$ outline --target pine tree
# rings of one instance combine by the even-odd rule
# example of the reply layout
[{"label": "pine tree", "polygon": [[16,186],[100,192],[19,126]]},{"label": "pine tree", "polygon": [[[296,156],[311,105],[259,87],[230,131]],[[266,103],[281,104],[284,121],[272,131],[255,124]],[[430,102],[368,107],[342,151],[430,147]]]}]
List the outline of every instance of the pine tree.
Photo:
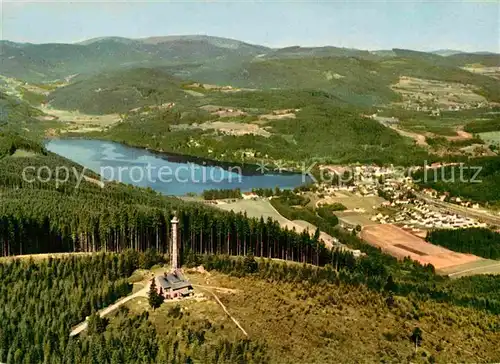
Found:
[{"label": "pine tree", "polygon": [[314,235],[313,240],[314,242],[318,242],[320,238],[320,232],[319,228],[317,228]]},{"label": "pine tree", "polygon": [[155,278],[154,277],[151,281],[150,289],[148,294],[148,298],[150,306],[155,310],[156,308],[160,307],[163,301],[163,297],[158,293],[156,286]]},{"label": "pine tree", "polygon": [[397,286],[393,279],[392,275],[389,275],[387,279],[387,281],[384,287],[384,289],[386,292],[390,292],[392,293],[396,292]]},{"label": "pine tree", "polygon": [[101,318],[99,314],[98,313],[94,313],[89,317],[88,322],[88,330],[89,334],[98,334],[102,333],[107,330],[106,329],[109,322],[109,320],[105,318]]},{"label": "pine tree", "polygon": [[410,339],[415,345],[415,352],[417,352],[417,349],[419,345],[422,340],[422,331],[419,327],[415,327],[415,328],[413,331],[411,337],[410,335]]},{"label": "pine tree", "polygon": [[254,273],[258,271],[258,264],[255,259],[252,251],[250,250],[248,254],[246,256],[244,260],[244,266],[245,272],[250,274]]}]

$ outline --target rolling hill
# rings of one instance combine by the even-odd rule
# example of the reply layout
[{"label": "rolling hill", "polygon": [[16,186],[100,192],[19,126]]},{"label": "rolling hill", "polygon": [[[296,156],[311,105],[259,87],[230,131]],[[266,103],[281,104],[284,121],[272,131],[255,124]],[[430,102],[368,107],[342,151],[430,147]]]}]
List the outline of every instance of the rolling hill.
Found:
[{"label": "rolling hill", "polygon": [[274,49],[259,45],[255,45],[231,39],[201,35],[186,36],[164,36],[139,39],[131,39],[120,37],[106,37],[90,39],[76,44],[35,44],[0,41],[0,60],[2,64],[1,74],[31,82],[41,82],[64,78],[75,74],[92,75],[104,71],[133,67],[169,67],[177,72],[180,77],[208,82],[220,83],[228,80],[227,74],[239,74],[248,68],[248,61],[273,60],[323,58],[352,58],[377,62],[394,58],[408,58],[414,61],[425,61],[442,66],[457,67],[472,63],[477,63],[487,66],[499,65],[500,56],[496,54],[460,53],[445,57],[438,54],[400,50],[372,51],[327,46],[323,47],[304,47],[296,46]]},{"label": "rolling hill", "polygon": [[[52,108],[91,114],[128,114],[134,109],[155,106],[153,110],[141,110],[126,123],[107,132],[107,138],[150,148],[204,156],[212,153],[214,158],[238,159],[250,150],[273,159],[301,160],[318,158],[339,162],[351,161],[409,163],[415,158],[427,157],[425,151],[413,145],[413,141],[386,129],[373,120],[359,118],[359,114],[370,115],[377,109],[404,107],[412,95],[405,96],[393,87],[404,76],[424,80],[433,80],[428,87],[437,87],[435,81],[441,81],[450,95],[452,84],[463,85],[471,93],[478,93],[490,102],[500,102],[500,81],[479,72],[470,72],[462,67],[472,62],[484,65],[495,64],[498,54],[454,54],[449,56],[404,49],[374,52],[336,47],[292,47],[274,49],[230,39],[206,36],[169,36],[138,39],[115,37],[95,38],[76,44],[24,44],[2,41],[2,73],[38,83],[72,75],[66,86],[55,89],[46,97]],[[214,115],[199,109],[208,105],[222,105],[228,108],[244,108],[243,116],[219,121],[227,130],[228,122],[253,124],[254,129],[264,130],[264,134],[220,134],[220,129],[208,128],[206,132],[197,127],[165,128],[166,124],[188,124],[217,119]],[[267,122],[261,120],[261,115],[289,108],[297,109],[292,120]],[[244,90],[217,90],[210,87],[188,88],[194,84],[228,85]],[[173,115],[165,114],[170,103],[176,103]],[[190,140],[196,140],[197,147],[189,147]],[[340,109],[350,107],[348,114]],[[471,102],[466,107],[479,107]],[[427,96],[433,92],[422,89]]]},{"label": "rolling hill", "polygon": [[35,117],[43,115],[43,113],[37,109],[33,107],[26,102],[4,92],[0,91],[0,125],[6,124],[7,122],[12,123],[16,123],[20,124],[29,122],[33,122]]},{"label": "rolling hill", "polygon": [[246,59],[264,52],[269,48],[261,46],[255,46],[242,42],[223,38],[204,36],[178,36],[176,37],[160,37],[141,39],[137,40],[117,37],[108,37],[92,39],[78,44],[41,44],[17,43],[6,41],[0,41],[0,61],[2,65],[1,73],[7,76],[21,79],[32,82],[48,81],[63,78],[73,74],[95,74],[105,70],[123,68],[135,66],[148,66],[171,65],[222,61],[229,59],[233,62],[241,58]]},{"label": "rolling hill", "polygon": [[492,53],[460,53],[449,56],[448,58],[460,66],[465,66],[471,64],[478,64],[487,67],[500,67],[500,55]]},{"label": "rolling hill", "polygon": [[[396,84],[401,76],[405,76],[471,85],[476,87],[481,95],[492,101],[500,101],[500,82],[485,75],[468,72],[455,65],[456,61],[440,56],[427,53],[404,50],[393,50],[395,56],[379,57],[358,51],[358,56],[349,56],[341,55],[324,57],[303,55],[297,58],[290,57],[290,51],[285,53],[283,58],[275,58],[279,51],[258,58],[240,57],[235,62],[230,56],[219,62],[190,63],[163,65],[149,71],[142,67],[138,69],[131,68],[119,69],[89,78],[77,77],[75,84],[56,90],[51,96],[52,103],[61,108],[77,109],[76,101],[83,96],[83,102],[79,99],[80,109],[93,108],[92,112],[96,112],[103,107],[88,107],[86,99],[93,99],[97,106],[107,100],[113,104],[108,107],[107,111],[118,110],[122,112],[149,103],[139,104],[133,95],[125,94],[120,100],[120,92],[125,88],[133,88],[139,79],[141,84],[151,84],[151,88],[162,88],[155,79],[157,75],[161,79],[168,77],[163,72],[167,73],[179,79],[244,88],[269,90],[273,89],[296,90],[319,90],[327,92],[346,103],[363,107],[385,105],[395,101],[400,101],[399,95],[391,89],[391,85]],[[118,85],[121,90],[113,89],[116,98],[89,96],[87,91],[113,88]],[[122,106],[116,104],[128,103],[130,107]],[[75,102],[60,101],[73,98]]]},{"label": "rolling hill", "polygon": [[147,68],[137,68],[103,73],[57,89],[49,95],[50,106],[61,109],[78,110],[90,114],[100,114],[123,113],[134,108],[153,105],[157,106],[181,99],[185,99],[191,97],[181,89],[181,80],[157,69]]}]

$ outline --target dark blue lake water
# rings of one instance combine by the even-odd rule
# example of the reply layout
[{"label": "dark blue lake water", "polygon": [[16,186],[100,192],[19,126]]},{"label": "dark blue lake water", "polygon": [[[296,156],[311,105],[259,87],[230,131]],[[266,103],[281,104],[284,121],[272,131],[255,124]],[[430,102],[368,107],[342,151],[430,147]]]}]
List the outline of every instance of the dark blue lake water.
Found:
[{"label": "dark blue lake water", "polygon": [[80,139],[55,139],[47,142],[46,146],[48,150],[71,160],[99,174],[106,180],[112,180],[143,187],[149,187],[163,194],[180,196],[190,193],[199,194],[208,189],[233,189],[238,188],[244,191],[249,191],[253,188],[275,188],[288,189],[297,187],[309,181],[309,177],[299,174],[281,173],[273,172],[264,174],[262,169],[252,172],[237,166],[207,165],[206,161],[175,155],[153,153],[144,149],[130,147],[114,142]]}]

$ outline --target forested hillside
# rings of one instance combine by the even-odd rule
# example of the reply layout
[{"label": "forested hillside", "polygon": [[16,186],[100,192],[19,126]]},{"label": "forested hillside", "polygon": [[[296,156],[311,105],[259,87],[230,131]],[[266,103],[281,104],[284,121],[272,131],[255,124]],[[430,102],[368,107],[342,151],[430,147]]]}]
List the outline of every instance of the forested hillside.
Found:
[{"label": "forested hillside", "polygon": [[[194,127],[179,127],[179,125],[193,122],[191,114],[178,109],[156,111],[150,110],[147,115],[140,113],[131,113],[124,122],[118,124],[103,133],[90,133],[86,136],[108,139],[140,147],[147,147],[152,149],[228,161],[249,161],[244,155],[245,150],[255,151],[254,161],[269,160],[290,161],[292,166],[298,162],[320,160],[325,162],[342,163],[357,162],[406,165],[418,163],[425,159],[433,160],[425,150],[415,145],[411,139],[403,137],[394,131],[383,126],[376,121],[359,115],[359,110],[353,109],[337,104],[338,100],[322,92],[277,92],[261,95],[257,93],[244,93],[229,97],[223,105],[230,107],[246,104],[248,109],[257,107],[266,108],[272,107],[270,102],[260,102],[261,97],[265,99],[268,95],[282,105],[297,105],[302,106],[293,119],[264,121],[269,137],[253,134],[231,135],[213,130],[204,130]],[[195,120],[207,121],[214,118],[209,114],[200,114]],[[242,120],[220,119],[224,122],[230,121],[241,123]],[[249,116],[251,122],[259,116]],[[284,99],[289,95],[289,100]]]},{"label": "forested hillside", "polygon": [[[421,52],[403,51],[396,51],[395,57],[387,57],[372,59],[357,56],[291,58],[264,60],[256,60],[244,64],[238,72],[228,72],[223,83],[241,87],[299,89],[309,88],[328,91],[333,95],[354,105],[365,106],[386,104],[399,99],[389,86],[397,82],[400,76],[405,76],[474,85],[481,89],[481,93],[492,101],[500,101],[500,94],[498,90],[498,81],[485,76],[471,73],[461,69],[443,57]],[[199,80],[205,79],[200,75]],[[216,79],[207,81],[216,82]]]},{"label": "forested hillside", "polygon": [[[11,283],[2,285],[0,312],[0,360],[8,363],[57,362],[110,363],[155,363],[167,359],[171,362],[201,361],[211,363],[243,360],[249,363],[276,362],[280,355],[275,342],[268,348],[257,334],[250,341],[220,333],[221,325],[212,330],[198,323],[188,329],[184,326],[165,335],[156,335],[156,326],[144,315],[135,316],[122,310],[108,323],[92,324],[89,332],[79,339],[68,339],[68,330],[92,312],[131,292],[125,279],[137,268],[147,268],[163,259],[158,253],[168,253],[169,222],[175,210],[179,216],[183,263],[189,266],[203,264],[206,268],[241,277],[248,275],[257,284],[273,285],[304,282],[304,292],[296,292],[305,299],[316,299],[319,287],[343,301],[344,291],[361,290],[374,297],[382,308],[371,307],[367,315],[400,315],[415,319],[429,315],[432,310],[407,308],[407,299],[413,307],[439,306],[445,316],[451,311],[467,312],[468,322],[459,330],[472,330],[469,326],[487,319],[488,325],[482,325],[480,331],[487,338],[475,344],[480,357],[495,361],[499,357],[486,346],[498,333],[497,315],[500,311],[499,280],[493,276],[457,279],[453,281],[435,275],[433,266],[423,266],[407,259],[401,262],[364,243],[355,236],[331,227],[331,232],[347,245],[367,253],[357,260],[348,252],[330,251],[316,237],[280,228],[277,222],[246,218],[242,214],[227,213],[204,206],[158,195],[151,191],[110,183],[103,188],[92,182],[83,180],[78,187],[78,173],[62,185],[53,179],[31,183],[22,178],[23,167],[62,166],[81,171],[81,167],[62,158],[46,152],[41,147],[18,136],[3,135],[0,189],[0,231],[1,255],[59,252],[90,252],[107,251],[106,255],[35,262],[6,261],[0,263],[0,280]],[[251,255],[305,263],[288,267],[263,260],[250,270],[244,261],[229,256]],[[391,358],[401,358],[403,351],[412,356],[413,349],[406,336],[390,339],[391,352],[384,354]],[[455,360],[459,355],[456,347],[440,354],[439,339],[433,338],[428,350],[434,356]],[[34,151],[34,155],[16,155],[17,148]],[[381,358],[367,347],[363,353],[374,358]],[[334,337],[325,329],[318,339]],[[390,307],[400,307],[401,313],[390,313]],[[29,180],[36,176],[33,172],[24,175]],[[402,329],[394,318],[394,330]],[[335,224],[332,218],[324,223]]]},{"label": "forested hillside", "polygon": [[[327,264],[342,265],[360,273],[354,276],[372,287],[382,287],[389,274],[402,281],[401,292],[411,292],[418,286],[425,291],[432,288],[423,288],[426,284],[418,276],[433,274],[433,267],[422,267],[415,263],[405,263],[404,268],[394,259],[363,243],[354,236],[346,235],[332,227],[326,230],[348,245],[368,253],[367,257],[356,262],[349,253],[330,252],[316,237],[280,228],[277,221],[250,219],[240,214],[229,213],[196,203],[187,203],[177,199],[161,196],[151,191],[108,182],[103,189],[91,181],[82,180],[80,185],[76,187],[81,176],[72,174],[66,183],[59,183],[53,178],[46,182],[28,182],[36,177],[35,172],[38,167],[45,165],[54,170],[56,166],[66,166],[80,174],[81,167],[58,156],[39,154],[27,157],[5,157],[0,160],[2,173],[1,188],[2,204],[0,208],[1,229],[0,233],[1,255],[8,255],[53,252],[81,252],[110,251],[117,252],[129,249],[144,251],[151,249],[168,254],[169,221],[176,210],[180,219],[180,234],[184,253],[245,255],[251,251],[257,256],[290,260],[323,266]],[[24,181],[22,170],[29,165],[36,168],[24,174]],[[415,272],[408,276],[402,272],[409,268]],[[48,178],[46,170],[42,175],[43,179]],[[467,300],[465,304],[477,304]],[[443,294],[436,292],[438,298]]]},{"label": "forested hillside", "polygon": [[[21,44],[3,41],[2,74],[19,77],[17,91],[23,99],[16,105],[9,95],[8,108],[2,107],[2,115],[9,114],[9,127],[28,135],[73,135],[112,140],[140,147],[218,160],[250,163],[286,161],[293,169],[303,160],[333,163],[422,164],[423,159],[432,162],[449,156],[456,160],[470,153],[493,155],[498,148],[492,141],[477,149],[473,144],[482,144],[478,138],[450,143],[434,136],[465,137],[461,128],[473,132],[496,131],[496,122],[481,121],[486,114],[495,112],[493,103],[500,101],[500,81],[485,73],[468,71],[469,61],[486,66],[495,64],[498,54],[457,54],[445,57],[436,54],[400,49],[374,52],[332,47],[292,47],[274,49],[223,38],[204,36],[180,36],[137,39],[114,37],[93,39],[77,44]],[[397,118],[393,130],[366,116],[376,114]],[[40,100],[49,102],[42,108],[54,121],[37,122],[42,113],[28,105],[40,106]],[[35,83],[31,90],[44,90],[41,95],[31,91],[25,80]],[[114,114],[101,118],[94,115]],[[440,116],[431,115],[436,109]]]},{"label": "forested hillside", "polygon": [[267,49],[266,47],[252,45],[234,40],[207,36],[182,36],[178,37],[163,37],[143,39],[130,39],[115,37],[107,37],[89,40],[78,44],[36,44],[1,41],[0,45],[2,49],[0,60],[2,64],[2,74],[31,82],[38,82],[51,81],[78,74],[89,75],[94,75],[103,71],[122,69],[130,67],[149,67],[175,65],[181,65],[188,70],[193,66],[197,68],[205,64],[209,67],[217,69],[221,63],[226,65],[246,59],[251,58]]},{"label": "forested hillside", "polygon": [[189,97],[181,88],[181,80],[156,69],[136,68],[131,70],[115,71],[100,74],[89,79],[77,81],[67,86],[59,88],[50,94],[49,101],[53,107],[61,109],[76,110],[90,114],[100,114],[125,113],[132,109],[150,105],[158,106],[172,102]]},{"label": "forested hillside", "polygon": [[[264,59],[260,58],[246,61],[242,64],[235,62],[222,66],[218,64],[216,68],[203,65],[155,66],[164,71],[186,81],[196,81],[214,84],[246,88],[267,90],[274,89],[298,90],[311,89],[325,91],[346,103],[362,107],[387,104],[400,99],[399,95],[392,90],[390,86],[398,82],[400,76],[405,76],[471,85],[478,88],[478,92],[491,101],[500,101],[499,81],[483,75],[465,71],[443,57],[420,52],[398,51],[395,57],[383,58],[373,57],[365,57],[361,55],[341,56],[327,56],[291,57]],[[58,106],[68,109],[75,109],[76,104],[64,100],[78,99],[77,94],[87,98],[101,88],[105,99],[99,102],[106,106],[104,110],[124,108],[117,96],[127,97],[127,93],[121,95],[123,87],[132,88],[141,78],[143,84],[149,82],[152,89],[166,75],[160,75],[159,81],[151,80],[144,69],[138,68],[121,70],[113,76],[107,72],[97,78],[80,76],[77,85],[63,88],[52,95]],[[131,95],[131,106],[139,94]],[[115,99],[109,95],[110,90],[115,92]],[[82,109],[90,108],[83,103]],[[166,86],[172,83],[167,79]]]},{"label": "forested hillside", "polygon": [[[499,132],[500,55],[442,52],[431,53],[400,49],[373,51],[332,47],[290,47],[275,49],[224,38],[201,35],[131,39],[119,37],[96,38],[74,44],[31,44],[0,40],[0,353],[0,364],[164,364],[413,363],[500,362],[500,275],[479,275],[454,279],[436,274],[435,268],[407,258],[399,260],[364,242],[357,234],[340,228],[336,210],[352,209],[338,202],[327,206],[311,195],[256,188],[257,195],[274,196],[270,201],[277,218],[302,221],[290,225],[215,208],[207,204],[160,195],[154,191],[102,180],[100,176],[65,158],[48,151],[41,142],[48,137],[77,137],[109,140],[158,152],[198,157],[210,161],[318,173],[320,164],[428,165],[436,161],[467,161],[463,167],[455,165],[413,173],[417,185],[492,207],[500,207],[500,158],[495,140],[489,142],[479,133]],[[430,230],[426,240],[449,249],[490,259],[500,259],[500,233],[486,229]],[[171,219],[179,217],[180,264],[196,295],[154,304],[144,291],[159,297],[151,281],[169,271]],[[240,190],[206,190],[204,199],[241,198]],[[101,319],[98,311],[133,293],[122,306]],[[306,222],[317,227],[316,231],[298,231],[284,227]],[[321,240],[324,232],[336,240],[332,249]],[[86,329],[74,336],[69,333],[81,322],[87,322]],[[478,273],[466,268],[454,275]],[[168,26],[173,14],[163,15]],[[489,157],[468,158],[468,153]]]},{"label": "forested hillside", "polygon": [[441,192],[449,192],[450,196],[460,197],[468,200],[475,201],[485,204],[495,205],[500,203],[500,172],[500,157],[490,157],[488,158],[481,158],[471,159],[461,167],[459,165],[443,167],[435,170],[431,170],[427,171],[427,177],[424,176],[424,172],[417,173],[413,176],[420,186],[432,188]]},{"label": "forested hillside", "polygon": [[265,88],[273,87],[286,88],[316,88],[329,90],[334,94],[357,104],[379,103],[393,99],[394,95],[387,86],[400,75],[473,84],[483,89],[484,94],[493,100],[499,99],[497,82],[487,77],[463,71],[459,67],[471,64],[480,64],[484,66],[498,66],[499,56],[495,54],[484,55],[463,53],[444,57],[428,53],[396,49],[391,51],[371,52],[361,50],[331,47],[306,48],[292,47],[273,49],[229,39],[205,36],[178,36],[141,39],[131,39],[116,37],[93,39],[77,44],[24,44],[2,41],[2,74],[32,82],[49,81],[77,74],[90,75],[106,71],[138,67],[165,67],[181,78],[217,84],[231,84],[235,86]]},{"label": "forested hillside", "polygon": [[500,233],[484,228],[473,228],[469,229],[445,230],[437,230],[429,232],[426,240],[434,244],[443,246],[452,250],[465,253],[469,253],[489,259],[500,259]]},{"label": "forested hillside", "polygon": [[487,67],[500,67],[500,55],[496,54],[479,54],[461,53],[452,55],[447,58],[453,61],[458,65],[462,66],[478,64]]},{"label": "forested hillside", "polygon": [[[417,294],[404,290],[400,280],[386,279],[384,286],[367,286],[361,282],[376,272],[360,270],[351,262],[341,262],[325,268],[265,260],[256,262],[250,271],[246,259],[235,259],[225,256],[205,256],[196,258],[210,271],[213,284],[230,283],[239,293],[223,296],[224,302],[250,331],[250,339],[232,330],[232,321],[221,322],[213,317],[208,302],[193,305],[168,303],[158,311],[141,311],[122,308],[108,318],[98,319],[92,313],[131,291],[127,278],[137,268],[147,269],[156,263],[161,263],[162,257],[149,253],[144,254],[128,250],[120,254],[103,254],[39,260],[20,260],[0,261],[0,278],[4,283],[0,288],[0,360],[8,364],[48,362],[60,363],[184,363],[188,362],[219,363],[293,363],[299,358],[315,363],[354,359],[423,362],[466,360],[495,361],[500,357],[493,344],[498,340],[500,323],[497,315],[475,308],[460,307],[465,297],[458,294],[472,291],[472,284],[478,304],[487,296],[489,311],[496,307],[493,292],[498,291],[498,283],[488,277],[450,281],[436,281],[427,272],[430,282],[420,286]],[[89,316],[89,329],[78,337],[68,337],[70,327]],[[417,351],[410,335],[418,327],[423,333]],[[421,291],[436,284],[449,293],[437,296],[437,290]],[[345,346],[355,345],[357,350],[345,352]],[[446,298],[456,293],[459,300],[453,302]],[[406,268],[411,270],[411,263],[406,262]]]},{"label": "forested hillside", "polygon": [[495,118],[487,119],[481,118],[483,119],[478,119],[470,122],[465,126],[464,130],[470,133],[482,133],[489,132],[500,131],[500,116]]},{"label": "forested hillside", "polygon": [[23,123],[25,124],[31,121],[37,116],[44,115],[39,110],[31,106],[27,103],[12,96],[0,91],[0,126],[4,126],[7,122],[9,120],[14,123]]},{"label": "forested hillside", "polygon": [[[16,141],[7,149],[9,154],[0,160],[0,188],[2,199],[0,207],[0,218],[1,256],[51,252],[69,252],[120,251],[130,248],[142,251],[152,248],[163,253],[167,252],[170,221],[176,209],[181,221],[181,237],[184,249],[199,253],[241,255],[253,250],[256,255],[324,265],[331,260],[331,254],[322,243],[307,234],[284,230],[275,222],[247,218],[240,214],[228,213],[202,205],[185,203],[177,199],[164,197],[154,192],[112,183],[103,188],[94,183],[81,180],[82,167],[53,154],[22,157],[12,157],[13,145],[21,145]],[[56,167],[66,166],[70,172],[67,183],[58,182],[54,175]],[[42,166],[48,166],[42,169],[41,178],[36,176]],[[32,151],[38,147],[27,145]],[[9,145],[5,136],[3,144]],[[65,174],[59,177],[66,178]]]},{"label": "forested hillside", "polygon": [[[23,150],[39,154],[45,155],[48,153],[43,146],[36,142],[22,137],[19,135],[14,133],[10,133],[0,132],[0,159],[9,156],[13,155],[17,150]],[[1,172],[7,173],[7,169]],[[16,161],[11,161],[9,162],[13,163]]]}]

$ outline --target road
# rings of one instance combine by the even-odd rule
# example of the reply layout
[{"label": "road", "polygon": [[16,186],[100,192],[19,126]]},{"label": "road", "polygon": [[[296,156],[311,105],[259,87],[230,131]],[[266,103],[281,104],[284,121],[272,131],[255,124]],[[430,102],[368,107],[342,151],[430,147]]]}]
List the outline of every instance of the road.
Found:
[{"label": "road", "polygon": [[453,278],[459,278],[468,275],[472,272],[477,272],[472,274],[500,274],[500,261],[499,263],[475,267],[448,274],[448,277]]},{"label": "road", "polygon": [[[382,125],[395,131],[402,136],[410,138],[415,140],[416,144],[422,146],[427,147],[428,145],[425,135],[403,130],[397,127],[394,123],[399,123],[398,119],[391,120],[393,119],[382,117],[369,117],[377,121]],[[387,119],[391,119],[390,123]]]},{"label": "road", "polygon": [[456,205],[431,198],[419,192],[415,192],[415,194],[418,198],[423,200],[428,203],[445,209],[453,213],[468,217],[472,217],[480,220],[492,225],[499,226],[500,228],[500,216],[496,216],[492,214],[478,210]]},{"label": "road", "polygon": [[[113,304],[103,309],[98,312],[101,318],[114,311],[127,302],[135,298],[142,297],[148,297],[148,293],[151,285],[150,278],[148,280],[144,288],[134,293],[119,300]],[[200,288],[210,293],[221,306],[225,312],[244,334],[248,336],[247,332],[243,328],[237,320],[229,313],[227,309],[222,303],[217,296],[212,290],[217,290],[226,293],[236,293],[237,290],[227,288],[211,286],[199,285],[193,284],[193,288],[194,287]],[[70,338],[79,334],[83,331],[87,329],[88,325],[88,321],[83,321],[72,329],[70,333]],[[158,276],[163,275],[163,272],[159,272],[155,275]]]},{"label": "road", "polygon": [[[148,297],[148,293],[150,286],[151,282],[148,282],[145,287],[138,291],[134,293],[119,300],[113,304],[99,311],[100,317],[103,317],[117,309],[122,305],[131,300],[138,297]],[[70,334],[70,337],[78,335],[88,327],[88,322],[84,321],[73,328]]]}]

